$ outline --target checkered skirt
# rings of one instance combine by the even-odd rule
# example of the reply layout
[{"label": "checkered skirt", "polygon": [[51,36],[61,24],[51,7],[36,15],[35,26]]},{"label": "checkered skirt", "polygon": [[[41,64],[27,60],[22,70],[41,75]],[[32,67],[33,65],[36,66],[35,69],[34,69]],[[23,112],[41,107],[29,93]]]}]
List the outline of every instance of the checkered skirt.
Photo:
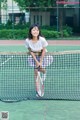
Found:
[{"label": "checkered skirt", "polygon": [[[45,55],[42,62],[42,67],[45,68],[46,66],[50,66],[52,64],[53,60],[53,56],[49,55]],[[28,56],[28,61],[29,65],[35,68],[36,66],[35,62],[32,56],[30,56],[32,55]],[[40,56],[36,56],[37,60],[40,61]]]}]

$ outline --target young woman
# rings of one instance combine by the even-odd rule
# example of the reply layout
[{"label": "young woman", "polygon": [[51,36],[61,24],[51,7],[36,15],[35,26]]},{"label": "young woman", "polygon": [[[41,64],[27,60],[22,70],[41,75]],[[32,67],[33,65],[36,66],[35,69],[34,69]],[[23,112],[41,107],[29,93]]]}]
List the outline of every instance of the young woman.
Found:
[{"label": "young woman", "polygon": [[41,32],[38,25],[32,25],[29,30],[29,34],[27,40],[26,38],[25,44],[29,51],[30,57],[29,55],[28,61],[31,67],[32,65],[34,68],[35,79],[36,91],[37,96],[39,96],[38,91],[37,93],[38,89],[38,84],[36,78],[37,78],[38,70],[42,73],[44,74],[43,77],[43,81],[44,81],[46,76],[46,72],[45,67],[49,65],[53,62],[53,57],[52,56],[50,57],[51,56],[46,56],[45,53],[47,52],[46,48],[48,45],[48,44],[45,38],[41,36]]}]

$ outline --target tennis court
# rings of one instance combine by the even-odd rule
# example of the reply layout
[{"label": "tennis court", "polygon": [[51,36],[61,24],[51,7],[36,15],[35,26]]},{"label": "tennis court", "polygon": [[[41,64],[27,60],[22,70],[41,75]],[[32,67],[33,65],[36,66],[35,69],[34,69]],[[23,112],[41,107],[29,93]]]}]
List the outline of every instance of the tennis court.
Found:
[{"label": "tennis court", "polygon": [[[72,96],[69,96],[68,95],[70,95],[70,92],[67,92],[68,98],[61,100],[60,97],[62,98],[66,98],[65,97],[66,92],[64,90],[64,97],[60,90],[63,89],[75,91],[77,89],[78,89],[78,93],[80,90],[79,85],[76,89],[75,83],[76,85],[75,77],[76,75],[77,84],[79,81],[79,70],[78,68],[68,69],[67,67],[65,74],[64,71],[60,69],[60,70],[56,72],[55,73],[56,69],[54,70],[53,68],[49,67],[48,76],[48,82],[46,79],[45,83],[46,91],[45,89],[46,98],[53,98],[53,100],[31,100],[22,100],[22,97],[26,96],[26,86],[27,84],[27,87],[30,86],[27,90],[31,91],[31,96],[35,96],[35,92],[33,90],[34,88],[33,83],[34,85],[34,81],[32,81],[33,74],[31,74],[31,78],[29,75],[30,74],[29,72],[33,73],[31,68],[25,72],[25,68],[24,68],[22,72],[21,69],[17,69],[17,66],[16,69],[13,68],[15,76],[15,78],[13,79],[19,80],[24,79],[20,76],[21,72],[24,73],[28,79],[30,77],[31,87],[29,83],[24,81],[24,85],[22,82],[23,87],[21,89],[21,82],[17,81],[15,83],[9,80],[12,76],[12,74],[8,78],[7,73],[11,73],[11,70],[7,69],[10,64],[10,63],[12,60],[14,64],[19,62],[18,59],[20,60],[20,66],[23,66],[22,63],[21,59],[22,57],[25,62],[25,58],[23,55],[20,59],[20,56],[16,57],[16,61],[15,58],[15,57],[11,55],[12,56],[6,56],[8,57],[1,56],[1,60],[3,60],[3,61],[8,59],[10,61],[6,62],[5,61],[4,67],[1,69],[4,71],[5,75],[3,78],[2,73],[0,73],[1,82],[0,89],[2,90],[0,94],[2,95],[2,98],[10,97],[12,98],[14,95],[15,99],[16,97],[17,96],[17,98],[21,98],[21,101],[19,102],[8,103],[0,101],[0,111],[9,111],[9,116],[11,120],[18,120],[16,119],[23,120],[23,119],[30,120],[77,120],[75,119],[80,120],[80,114],[79,110],[80,108],[79,103],[80,105],[79,97],[78,95],[75,94],[75,98],[74,97],[71,91]],[[79,42],[76,46],[75,44],[69,45],[62,44],[58,45],[58,44],[51,45],[47,48],[49,52],[64,51],[71,51],[80,50]],[[26,50],[24,46],[25,45],[15,45],[17,46],[11,45],[1,45],[0,48],[0,52],[6,51],[7,52],[25,52]],[[73,87],[69,86],[68,82],[67,82],[66,82],[68,87],[70,88],[65,88],[64,83],[64,78],[60,77],[63,73],[65,78],[66,76],[66,81],[68,80],[68,78],[70,79],[72,72],[73,74],[73,78],[71,78],[71,81],[74,81]],[[79,54],[77,57],[74,53],[74,55],[72,55],[73,61],[73,63],[78,62],[77,67],[79,66],[79,62],[77,61],[80,61],[79,59],[74,60],[74,58],[79,58]],[[64,64],[65,68],[67,64],[68,68],[76,65],[68,62],[70,61],[66,61]],[[51,83],[50,86],[48,85],[50,81],[49,82],[49,78],[51,74],[53,75],[51,81],[51,82],[53,82],[53,78],[54,76],[55,80],[54,82],[51,87]],[[18,96],[14,94],[14,93],[11,89],[13,83],[13,90],[15,90],[18,92],[18,90],[20,91],[20,95],[18,94]],[[7,83],[7,85],[7,89],[2,88],[2,84],[4,84],[5,82],[5,87]],[[61,57],[59,56],[60,59],[59,60],[63,61],[63,59],[65,56]],[[59,62],[58,60],[56,64],[61,68],[60,64],[59,66]],[[55,93],[56,87],[57,85],[58,87],[57,93]],[[53,89],[55,94],[56,96],[56,98],[55,98],[53,94]],[[8,84],[6,80],[6,78],[10,81]],[[20,73],[17,77],[17,71],[20,72]],[[59,79],[57,75],[54,74],[58,74],[60,78]],[[54,90],[53,87],[54,84],[55,84],[55,88]],[[11,91],[13,94],[12,93],[12,97],[10,94]],[[67,58],[69,58],[69,55],[67,55]],[[28,93],[27,93],[30,97],[29,91]],[[51,94],[51,90],[52,88],[52,93]],[[58,85],[60,82],[60,86]],[[60,80],[61,82],[57,81]],[[51,69],[52,71],[52,72],[50,71]],[[20,96],[21,94],[23,96]],[[25,73],[27,72],[28,74]],[[78,96],[78,100],[77,97],[77,96]],[[25,66],[25,64],[23,65]],[[77,76],[78,74],[78,78]],[[3,80],[4,78],[4,82]],[[62,85],[63,83],[63,87]],[[22,90],[22,94],[21,92]],[[58,98],[59,96],[59,100]],[[57,100],[55,99],[57,98]],[[56,57],[55,58],[56,60]],[[49,73],[50,72],[52,73]],[[76,98],[76,101],[75,99]]]}]

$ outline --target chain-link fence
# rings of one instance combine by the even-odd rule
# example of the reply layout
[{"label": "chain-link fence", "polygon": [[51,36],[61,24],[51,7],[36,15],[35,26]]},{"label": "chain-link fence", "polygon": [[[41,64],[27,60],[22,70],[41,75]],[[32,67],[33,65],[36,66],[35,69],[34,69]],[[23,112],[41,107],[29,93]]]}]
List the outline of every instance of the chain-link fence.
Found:
[{"label": "chain-link fence", "polygon": [[79,33],[80,31],[80,3],[78,2],[56,2],[56,5],[53,7],[46,7],[42,8],[38,7],[27,7],[26,10],[23,10],[23,8],[20,9],[18,5],[13,2],[15,1],[11,1],[11,3],[7,3],[6,6],[6,7],[1,8],[0,11],[0,27],[1,31],[3,29],[24,29],[28,27],[32,24],[39,24],[42,28],[55,30],[59,32],[59,31],[63,31],[65,27],[65,29],[71,28],[71,30],[75,33]]}]

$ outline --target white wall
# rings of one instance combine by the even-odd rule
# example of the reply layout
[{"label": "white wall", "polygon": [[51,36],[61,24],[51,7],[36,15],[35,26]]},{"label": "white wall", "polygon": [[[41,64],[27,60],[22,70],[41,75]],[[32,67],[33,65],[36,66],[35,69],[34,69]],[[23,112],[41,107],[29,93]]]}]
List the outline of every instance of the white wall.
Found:
[{"label": "white wall", "polygon": [[[31,12],[30,14],[31,24],[34,24],[34,16],[35,18],[35,23],[41,25],[50,25],[50,12]],[[37,17],[38,15],[38,19],[37,21]],[[42,20],[41,19],[42,16]],[[42,21],[42,23],[40,22]]]},{"label": "white wall", "polygon": [[16,12],[20,13],[19,6],[18,8],[17,3],[12,0],[7,0],[8,12],[9,13],[13,13],[11,12],[18,13]]},{"label": "white wall", "polygon": [[[21,13],[22,11],[20,11],[19,7],[18,7],[16,2],[13,0],[7,0],[7,9],[6,10],[4,9],[1,10],[2,19],[1,17],[2,23],[6,23],[6,21],[7,21],[9,17],[9,13]],[[29,13],[26,13],[24,10],[23,12],[25,13],[26,22],[30,21],[29,20]],[[3,7],[3,4],[2,5]]]}]

